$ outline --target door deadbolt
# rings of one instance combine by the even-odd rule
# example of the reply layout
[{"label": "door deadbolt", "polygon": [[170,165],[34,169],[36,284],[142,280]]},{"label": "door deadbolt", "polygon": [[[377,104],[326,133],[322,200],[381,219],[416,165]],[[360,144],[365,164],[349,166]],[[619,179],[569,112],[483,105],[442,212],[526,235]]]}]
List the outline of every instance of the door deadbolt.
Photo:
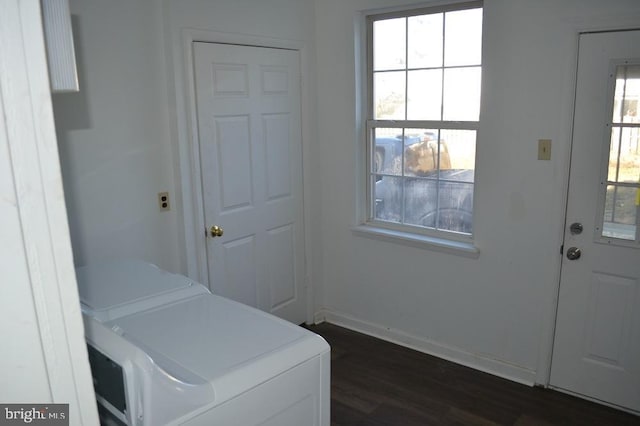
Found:
[{"label": "door deadbolt", "polygon": [[567,255],[566,255],[569,260],[576,260],[580,258],[581,256],[581,249],[576,247],[570,247],[567,251]]},{"label": "door deadbolt", "polygon": [[220,226],[214,225],[215,226],[211,226],[209,230],[211,237],[215,238],[216,237],[221,237],[223,234],[223,230]]},{"label": "door deadbolt", "polygon": [[581,223],[577,222],[570,224],[570,233],[573,235],[578,235],[582,233],[583,231],[583,226]]}]

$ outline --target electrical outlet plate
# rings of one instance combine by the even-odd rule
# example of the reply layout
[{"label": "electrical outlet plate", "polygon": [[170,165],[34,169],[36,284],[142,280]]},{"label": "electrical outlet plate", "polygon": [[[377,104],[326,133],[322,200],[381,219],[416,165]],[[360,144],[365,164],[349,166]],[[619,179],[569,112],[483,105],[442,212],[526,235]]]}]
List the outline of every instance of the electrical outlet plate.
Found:
[{"label": "electrical outlet plate", "polygon": [[162,192],[158,193],[158,199],[159,207],[161,211],[169,211],[170,209],[170,203],[169,196],[168,192]]},{"label": "electrical outlet plate", "polygon": [[550,160],[551,158],[551,140],[549,139],[541,139],[539,140],[538,141],[538,160]]}]

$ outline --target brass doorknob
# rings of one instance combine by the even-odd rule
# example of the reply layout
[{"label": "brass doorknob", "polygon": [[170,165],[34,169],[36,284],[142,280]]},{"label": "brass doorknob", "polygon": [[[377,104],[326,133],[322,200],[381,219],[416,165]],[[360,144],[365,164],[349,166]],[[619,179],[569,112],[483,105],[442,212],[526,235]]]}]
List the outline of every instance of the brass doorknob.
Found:
[{"label": "brass doorknob", "polygon": [[223,230],[220,226],[214,225],[215,226],[211,226],[209,230],[210,232],[211,237],[221,237],[223,234]]}]

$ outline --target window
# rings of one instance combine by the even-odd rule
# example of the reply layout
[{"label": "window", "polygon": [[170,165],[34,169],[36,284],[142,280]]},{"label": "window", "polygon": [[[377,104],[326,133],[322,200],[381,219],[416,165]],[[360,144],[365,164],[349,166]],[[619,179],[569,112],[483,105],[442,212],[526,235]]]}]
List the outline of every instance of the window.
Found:
[{"label": "window", "polygon": [[367,60],[368,106],[366,127],[368,158],[368,222],[393,229],[444,236],[471,236],[472,230],[476,135],[479,121],[481,68],[482,4],[475,2],[431,8],[367,16]]},{"label": "window", "polygon": [[629,241],[634,243],[640,242],[640,236],[638,230],[638,211],[640,207],[640,118],[638,114],[638,101],[640,97],[640,65],[627,62],[617,66],[613,77],[615,78],[611,119],[608,123],[610,130],[609,157],[603,180],[604,204],[600,230],[603,237]]}]

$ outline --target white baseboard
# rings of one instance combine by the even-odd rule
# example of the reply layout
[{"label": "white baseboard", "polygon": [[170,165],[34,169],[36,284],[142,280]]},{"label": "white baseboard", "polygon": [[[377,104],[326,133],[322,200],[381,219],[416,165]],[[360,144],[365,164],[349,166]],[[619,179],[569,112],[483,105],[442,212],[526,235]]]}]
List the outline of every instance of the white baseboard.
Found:
[{"label": "white baseboard", "polygon": [[326,322],[368,335],[440,358],[519,383],[531,386],[535,385],[536,372],[523,367],[498,360],[470,353],[457,348],[431,341],[400,331],[391,329],[337,312],[326,309],[322,309],[315,314],[314,319],[316,324]]}]

